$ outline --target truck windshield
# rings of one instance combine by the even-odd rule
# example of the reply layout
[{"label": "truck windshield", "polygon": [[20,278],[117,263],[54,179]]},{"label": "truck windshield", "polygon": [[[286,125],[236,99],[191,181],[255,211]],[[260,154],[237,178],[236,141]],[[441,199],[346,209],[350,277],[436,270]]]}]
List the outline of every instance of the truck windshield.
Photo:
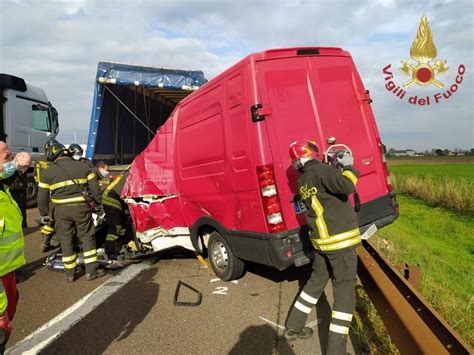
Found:
[{"label": "truck windshield", "polygon": [[50,132],[52,131],[51,126],[51,120],[49,112],[48,107],[37,104],[33,105],[32,106],[32,124],[33,128],[38,130]]}]

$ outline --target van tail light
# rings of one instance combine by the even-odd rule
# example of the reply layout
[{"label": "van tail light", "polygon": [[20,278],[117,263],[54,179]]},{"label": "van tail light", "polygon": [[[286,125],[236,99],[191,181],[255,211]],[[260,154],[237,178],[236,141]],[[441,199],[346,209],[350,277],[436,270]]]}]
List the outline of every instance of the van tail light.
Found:
[{"label": "van tail light", "polygon": [[380,152],[382,159],[382,163],[383,171],[386,181],[388,192],[391,192],[392,190],[391,181],[388,168],[387,162],[385,154],[386,153],[386,149],[383,143],[378,139],[378,144]]},{"label": "van tail light", "polygon": [[286,230],[286,225],[283,219],[281,207],[278,194],[273,166],[271,163],[267,165],[259,166],[257,168],[257,175],[260,189],[264,212],[266,216],[266,220],[268,229],[270,233]]}]

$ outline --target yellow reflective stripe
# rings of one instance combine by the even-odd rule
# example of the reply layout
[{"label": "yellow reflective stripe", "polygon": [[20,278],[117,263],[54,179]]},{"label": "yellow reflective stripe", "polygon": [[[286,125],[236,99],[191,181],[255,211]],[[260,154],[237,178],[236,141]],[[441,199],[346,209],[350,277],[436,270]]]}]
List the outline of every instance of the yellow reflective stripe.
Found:
[{"label": "yellow reflective stripe", "polygon": [[106,239],[106,240],[113,241],[117,240],[118,238],[118,236],[116,235],[111,234],[107,234]]},{"label": "yellow reflective stripe", "polygon": [[343,249],[347,247],[353,246],[358,244],[361,243],[361,239],[360,234],[359,236],[346,240],[336,243],[328,245],[318,245],[316,241],[316,243],[314,243],[315,239],[311,240],[313,241],[313,245],[318,249],[322,251],[331,251]]},{"label": "yellow reflective stripe", "polygon": [[97,252],[97,250],[95,249],[93,249],[89,251],[83,253],[84,257],[91,256],[91,255],[95,255]]},{"label": "yellow reflective stripe", "polygon": [[75,261],[71,263],[64,263],[65,270],[66,269],[73,269],[77,266],[77,262]]},{"label": "yellow reflective stripe", "polygon": [[117,209],[122,210],[122,205],[115,199],[109,198],[111,197],[104,196],[102,202],[104,205],[108,205],[109,206]]},{"label": "yellow reflective stripe", "polygon": [[84,264],[87,264],[97,262],[97,256],[92,256],[94,257],[84,258]]},{"label": "yellow reflective stripe", "polygon": [[341,326],[331,323],[329,329],[330,331],[341,334],[345,335],[349,334],[349,327]]},{"label": "yellow reflective stripe", "polygon": [[38,186],[45,189],[50,189],[50,185],[42,182],[38,182]]},{"label": "yellow reflective stripe", "polygon": [[89,180],[91,180],[95,178],[96,177],[95,173],[91,172],[93,173],[91,173],[88,175],[87,175],[86,179]]},{"label": "yellow reflective stripe", "polygon": [[104,192],[104,194],[108,194],[110,191],[111,190],[118,184],[123,177],[122,173],[121,175],[118,176],[120,177],[118,177],[108,186]]},{"label": "yellow reflective stripe", "polygon": [[351,171],[350,170],[347,170],[343,171],[342,175],[348,178],[352,181],[353,185],[356,185],[358,181],[358,179],[356,175]]},{"label": "yellow reflective stripe", "polygon": [[87,179],[73,179],[75,180],[70,180],[64,181],[49,185],[49,189],[52,190],[58,189],[59,188],[76,184],[85,184],[87,183]]},{"label": "yellow reflective stripe", "polygon": [[314,194],[311,199],[311,206],[313,210],[314,210],[316,214],[316,218],[315,223],[318,229],[320,238],[327,238],[329,237],[329,233],[323,216],[324,210],[323,206],[321,204],[317,198]]},{"label": "yellow reflective stripe", "polygon": [[67,262],[74,261],[76,259],[76,255],[71,255],[73,256],[65,257],[63,255],[62,260],[63,262]]},{"label": "yellow reflective stripe", "polygon": [[348,313],[336,311],[332,311],[332,318],[338,319],[339,320],[346,321],[350,322],[352,320],[353,316],[353,315]]},{"label": "yellow reflective stripe", "polygon": [[109,197],[103,197],[102,200],[102,204],[106,205],[110,207],[115,208],[121,211],[122,211],[122,205],[116,202],[116,200],[113,200]]},{"label": "yellow reflective stripe", "polygon": [[307,302],[314,305],[317,303],[318,299],[313,297],[309,295],[303,291],[300,293],[300,297]]},{"label": "yellow reflective stripe", "polygon": [[86,199],[82,196],[78,197],[77,197],[62,199],[55,199],[51,198],[51,202],[57,204],[67,203],[76,202],[84,202],[85,200]]},{"label": "yellow reflective stripe", "polygon": [[324,240],[318,240],[318,244],[330,244],[356,236],[361,234],[360,233],[359,228],[355,228],[355,229],[345,232],[331,236],[328,238]]},{"label": "yellow reflective stripe", "polygon": [[41,234],[48,235],[49,235],[55,232],[55,229],[51,227],[47,226],[43,226],[43,228],[41,230]]}]

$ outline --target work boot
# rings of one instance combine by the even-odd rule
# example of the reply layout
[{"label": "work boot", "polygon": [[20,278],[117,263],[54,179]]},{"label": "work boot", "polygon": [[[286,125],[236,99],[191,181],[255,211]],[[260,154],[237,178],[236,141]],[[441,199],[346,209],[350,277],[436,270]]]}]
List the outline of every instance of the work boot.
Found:
[{"label": "work boot", "polygon": [[286,340],[291,341],[295,340],[299,338],[305,339],[311,337],[313,333],[312,329],[308,327],[305,327],[301,329],[287,328],[285,328],[284,335],[284,336]]},{"label": "work boot", "polygon": [[98,269],[88,273],[87,272],[85,276],[87,281],[90,281],[100,277],[105,276],[106,272],[105,271],[101,269]]},{"label": "work boot", "polygon": [[75,280],[75,274],[74,272],[70,273],[69,272],[67,273],[66,274],[67,281],[70,283],[73,283]]}]

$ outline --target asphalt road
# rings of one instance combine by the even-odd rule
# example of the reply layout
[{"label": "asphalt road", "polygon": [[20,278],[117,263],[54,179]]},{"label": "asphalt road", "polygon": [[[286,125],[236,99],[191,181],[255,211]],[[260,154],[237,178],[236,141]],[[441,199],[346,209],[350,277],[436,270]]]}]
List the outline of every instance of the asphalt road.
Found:
[{"label": "asphalt road", "polygon": [[[283,272],[256,265],[249,265],[249,271],[237,282],[223,282],[202,267],[191,253],[176,251],[164,254],[125,285],[42,350],[40,354],[128,354],[132,353],[155,354],[319,354],[324,351],[327,340],[327,330],[330,317],[329,303],[333,303],[330,284],[325,292],[327,299],[323,296],[307,321],[316,332],[312,338],[289,343],[281,337],[288,310],[301,286],[309,275],[309,268],[290,269]],[[39,252],[41,236],[37,228],[29,228],[25,233],[28,263],[19,276],[24,280],[18,286],[21,294],[17,314],[13,322],[14,330],[8,346],[13,346],[41,326],[71,306],[105,282],[114,283],[112,277],[120,272],[109,273],[106,277],[89,282],[82,277],[72,284],[67,283],[63,274],[51,271],[42,266],[45,254]],[[175,291],[180,280],[202,293],[202,303],[197,306],[180,306],[174,304]],[[182,285],[178,301],[191,302],[197,301],[197,294]],[[360,343],[352,333],[348,349],[350,353],[361,353],[351,345]],[[28,213],[29,225],[39,213],[32,208]]]}]

